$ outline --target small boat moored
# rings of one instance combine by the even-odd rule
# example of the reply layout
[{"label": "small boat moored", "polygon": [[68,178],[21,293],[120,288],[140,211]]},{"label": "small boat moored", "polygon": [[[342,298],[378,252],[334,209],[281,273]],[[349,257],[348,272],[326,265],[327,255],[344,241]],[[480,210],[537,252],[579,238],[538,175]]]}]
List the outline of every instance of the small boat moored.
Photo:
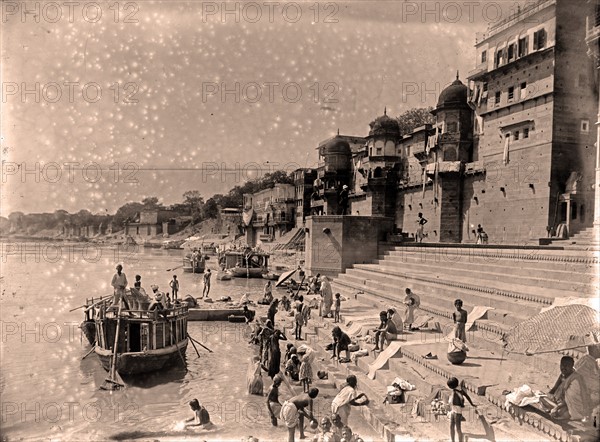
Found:
[{"label": "small boat moored", "polygon": [[206,266],[206,261],[208,257],[196,250],[195,250],[190,253],[186,253],[183,259],[183,271],[187,273],[204,273]]},{"label": "small boat moored", "polygon": [[268,273],[268,268],[269,254],[264,252],[254,250],[248,247],[247,248],[238,250],[229,250],[224,252],[219,255],[219,264],[222,271],[227,271],[235,277],[255,278],[259,278]]}]

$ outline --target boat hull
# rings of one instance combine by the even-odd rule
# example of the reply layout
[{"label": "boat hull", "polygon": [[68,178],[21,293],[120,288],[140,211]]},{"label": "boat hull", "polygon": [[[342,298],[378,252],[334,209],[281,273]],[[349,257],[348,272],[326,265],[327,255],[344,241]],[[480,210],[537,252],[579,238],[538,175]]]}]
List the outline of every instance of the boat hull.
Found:
[{"label": "boat hull", "polygon": [[226,271],[222,271],[217,274],[216,277],[217,280],[227,281],[232,279],[232,275],[228,272]]},{"label": "boat hull", "polygon": [[[184,356],[189,342],[187,338],[177,345],[173,345],[165,348],[143,352],[127,353],[121,353],[117,355],[117,371],[122,375],[132,375],[157,371],[180,362],[183,354]],[[95,351],[99,358],[102,365],[105,370],[109,371],[111,365],[112,351],[96,346]]]},{"label": "boat hull", "polygon": [[206,266],[205,260],[201,260],[197,262],[195,266],[192,265],[192,261],[190,259],[186,258],[185,258],[183,262],[183,272],[188,273],[204,273]]},{"label": "boat hull", "polygon": [[184,266],[183,268],[183,272],[188,273],[204,273],[205,269],[205,267],[203,264],[202,266],[198,266],[194,269],[193,267],[189,266],[188,267]]},{"label": "boat hull", "polygon": [[238,267],[232,268],[227,270],[232,274],[233,277],[242,278],[262,278],[263,274],[267,273],[266,269],[258,268],[245,268]]},{"label": "boat hull", "polygon": [[262,274],[262,278],[269,280],[278,280],[280,276],[280,274],[272,273],[274,272],[268,272],[270,273],[266,273]]},{"label": "boat hull", "polygon": [[90,345],[94,345],[96,341],[96,328],[95,323],[93,320],[84,321],[80,326],[80,327],[83,333],[86,337]]},{"label": "boat hull", "polygon": [[[241,309],[211,309],[191,308],[187,311],[189,312],[188,321],[229,321],[229,316],[234,316],[238,317],[240,316],[244,317],[244,311]],[[249,310],[254,317],[255,312],[252,310]]]}]

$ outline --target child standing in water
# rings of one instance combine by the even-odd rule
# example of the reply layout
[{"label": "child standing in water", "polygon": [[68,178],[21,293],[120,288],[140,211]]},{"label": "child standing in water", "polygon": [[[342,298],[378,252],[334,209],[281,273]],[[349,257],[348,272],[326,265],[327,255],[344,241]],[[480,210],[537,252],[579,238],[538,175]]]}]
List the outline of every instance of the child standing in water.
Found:
[{"label": "child standing in water", "polygon": [[299,378],[303,386],[303,390],[306,394],[309,390],[309,387],[312,381],[313,374],[312,373],[312,367],[310,363],[308,355],[303,355],[302,362],[300,366],[299,374]]},{"label": "child standing in water", "polygon": [[465,420],[462,414],[464,407],[464,399],[466,398],[472,406],[476,408],[476,406],[472,401],[468,394],[461,388],[459,388],[459,382],[457,378],[453,377],[448,380],[447,385],[452,391],[449,398],[450,412],[450,434],[452,442],[455,442],[455,429],[458,436],[458,441],[463,442],[464,440],[461,426],[461,422]]}]

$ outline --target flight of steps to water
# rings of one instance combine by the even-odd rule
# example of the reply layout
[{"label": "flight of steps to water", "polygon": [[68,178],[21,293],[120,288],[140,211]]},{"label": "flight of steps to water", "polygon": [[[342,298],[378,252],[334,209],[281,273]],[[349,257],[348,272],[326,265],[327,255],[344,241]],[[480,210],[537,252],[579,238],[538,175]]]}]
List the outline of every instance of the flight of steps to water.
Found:
[{"label": "flight of steps to water", "polygon": [[[405,288],[409,287],[420,296],[422,309],[444,325],[450,326],[454,299],[460,298],[469,312],[474,305],[494,307],[483,319],[477,321],[477,331],[470,336],[470,346],[502,353],[501,336],[513,326],[537,313],[558,297],[597,297],[597,258],[588,252],[574,250],[516,249],[488,247],[455,247],[406,245],[390,248],[377,260],[371,264],[357,264],[336,278],[332,284],[333,291],[352,299],[359,292],[358,299],[366,306],[382,308],[389,306],[401,307]],[[359,358],[357,364],[338,365],[334,370],[339,370],[338,376],[342,378],[349,372],[358,372],[362,389],[379,401],[383,399],[382,393],[393,378],[400,375],[417,386],[418,390],[427,396],[433,385],[444,385],[452,373],[424,360],[407,346],[378,373],[375,380],[369,380],[364,374],[373,358]],[[410,404],[401,408],[378,405],[374,407],[362,407],[361,411],[373,425],[389,438],[394,434],[401,434],[407,426],[398,426],[393,423],[406,423],[410,408]],[[533,356],[514,356],[514,360],[524,364],[522,370],[538,369],[555,374],[557,370],[557,354]],[[562,429],[545,418],[526,415],[523,421],[531,426],[528,430],[541,431],[547,437],[559,440],[566,434]],[[322,321],[315,329],[317,339],[312,338],[312,342],[322,353],[330,337],[331,324]],[[492,407],[496,406],[501,416],[501,400],[499,394],[491,393],[486,396]],[[467,388],[476,391],[477,385],[467,383]],[[412,423],[411,434],[419,431]],[[579,352],[571,351],[572,356],[578,357]]]}]

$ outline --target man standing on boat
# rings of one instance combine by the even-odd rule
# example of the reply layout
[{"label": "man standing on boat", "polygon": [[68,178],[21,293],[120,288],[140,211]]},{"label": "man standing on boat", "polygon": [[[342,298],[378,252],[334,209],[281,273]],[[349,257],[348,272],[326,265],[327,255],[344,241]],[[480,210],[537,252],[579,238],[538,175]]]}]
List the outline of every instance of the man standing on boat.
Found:
[{"label": "man standing on boat", "polygon": [[120,299],[122,299],[124,303],[124,308],[129,310],[129,306],[124,295],[128,283],[126,275],[122,272],[123,266],[119,263],[116,267],[117,273],[113,276],[111,284],[114,289],[114,298],[112,308],[118,308],[120,303]]}]

